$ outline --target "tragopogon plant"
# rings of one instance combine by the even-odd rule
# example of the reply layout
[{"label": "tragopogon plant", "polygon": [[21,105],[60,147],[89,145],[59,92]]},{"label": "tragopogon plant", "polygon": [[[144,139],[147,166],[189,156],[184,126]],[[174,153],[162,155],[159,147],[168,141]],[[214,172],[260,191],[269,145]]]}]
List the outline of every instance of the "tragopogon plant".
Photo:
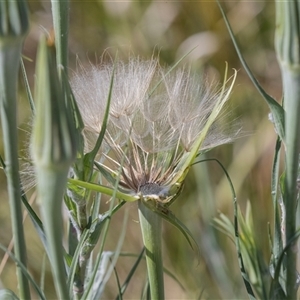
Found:
[{"label": "tragopogon plant", "polygon": [[[105,193],[127,201],[139,200],[139,213],[146,254],[151,295],[152,299],[164,299],[161,252],[161,217],[176,225],[186,237],[190,235],[186,227],[178,221],[169,209],[169,205],[176,199],[182,189],[185,178],[196,157],[202,152],[221,144],[228,143],[237,137],[239,130],[228,131],[227,127],[221,126],[220,112],[228,99],[236,77],[235,71],[229,88],[225,88],[226,80],[220,90],[200,77],[192,75],[191,70],[177,69],[163,69],[155,58],[146,62],[133,57],[127,64],[120,62],[87,69],[82,68],[73,78],[71,83],[76,100],[83,119],[86,147],[93,149],[104,126],[106,126],[103,142],[99,150],[99,158],[95,163],[96,167],[106,178],[111,186],[107,187],[85,182],[77,178],[68,180],[71,184]],[[108,119],[104,118],[108,99],[110,103]],[[118,187],[115,194],[114,187]]]}]

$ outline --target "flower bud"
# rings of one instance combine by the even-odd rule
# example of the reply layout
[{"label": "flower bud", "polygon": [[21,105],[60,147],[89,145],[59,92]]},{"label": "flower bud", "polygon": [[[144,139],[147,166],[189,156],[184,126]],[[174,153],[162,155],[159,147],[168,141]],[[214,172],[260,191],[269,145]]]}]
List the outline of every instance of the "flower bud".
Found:
[{"label": "flower bud", "polygon": [[37,104],[35,121],[34,123],[32,139],[32,153],[36,166],[59,169],[68,169],[75,158],[76,154],[76,130],[71,114],[67,109],[65,102],[65,97],[59,81],[55,59],[54,48],[47,45],[45,40],[43,39],[39,47],[37,63],[37,78],[35,96]]}]

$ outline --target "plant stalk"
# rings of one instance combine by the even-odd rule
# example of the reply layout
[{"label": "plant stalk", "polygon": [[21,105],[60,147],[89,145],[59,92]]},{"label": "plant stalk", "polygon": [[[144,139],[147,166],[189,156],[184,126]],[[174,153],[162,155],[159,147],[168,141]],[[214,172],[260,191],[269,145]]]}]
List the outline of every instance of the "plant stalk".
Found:
[{"label": "plant stalk", "polygon": [[296,183],[298,174],[300,145],[300,117],[300,68],[296,73],[294,70],[287,68],[282,68],[282,73],[284,90],[284,98],[288,100],[285,103],[286,119],[286,128],[285,132],[286,136],[286,172],[284,196],[286,215],[285,223],[286,245],[290,244],[287,251],[287,258],[286,262],[287,274],[286,281],[287,299],[296,299],[296,283],[297,277],[296,273],[297,257],[297,241],[291,242],[296,233],[296,224],[297,198],[298,192]]},{"label": "plant stalk", "polygon": [[286,287],[287,299],[296,299],[297,291],[296,280],[297,282],[297,272],[296,268],[297,262],[297,245],[294,239],[296,232],[296,216],[297,198],[298,192],[296,184],[297,180],[299,165],[300,139],[300,67],[300,0],[293,0],[291,1],[276,1],[276,35],[275,44],[279,63],[281,68],[283,85],[285,117],[285,135],[286,157],[286,172],[283,196],[286,214],[285,225],[285,230],[287,250],[285,263],[286,271]]},{"label": "plant stalk", "polygon": [[164,300],[164,283],[163,274],[162,251],[162,220],[160,216],[151,210],[140,200],[138,204],[139,210],[139,217],[145,249],[148,276],[150,287],[151,300]]},{"label": "plant stalk", "polygon": [[[0,89],[1,121],[3,134],[5,158],[6,170],[8,189],[9,201],[12,223],[12,232],[14,240],[14,252],[17,260],[18,260],[26,267],[26,248],[22,220],[21,195],[19,172],[18,151],[17,112],[16,97],[18,74],[19,66],[20,62],[18,58],[20,57],[22,43],[15,45],[12,47],[0,47]],[[30,293],[28,281],[26,277],[22,272],[20,267],[17,266],[17,273],[20,296],[21,299],[30,299]]]},{"label": "plant stalk", "polygon": [[68,172],[59,172],[50,168],[41,168],[37,170],[37,176],[39,177],[38,192],[41,203],[41,210],[44,227],[46,234],[48,251],[56,289],[59,299],[69,299],[68,289],[66,283],[67,282],[66,273],[64,262],[64,252],[62,244],[63,236],[63,225],[61,211],[61,205],[62,203],[61,198],[63,194],[67,180],[67,176]]},{"label": "plant stalk", "polygon": [[59,67],[59,74],[61,66],[64,70],[65,74],[69,73],[68,72],[68,32],[69,10],[69,0],[51,0],[52,7],[53,21],[54,25],[55,37],[56,51],[57,49],[56,56],[57,64]]}]

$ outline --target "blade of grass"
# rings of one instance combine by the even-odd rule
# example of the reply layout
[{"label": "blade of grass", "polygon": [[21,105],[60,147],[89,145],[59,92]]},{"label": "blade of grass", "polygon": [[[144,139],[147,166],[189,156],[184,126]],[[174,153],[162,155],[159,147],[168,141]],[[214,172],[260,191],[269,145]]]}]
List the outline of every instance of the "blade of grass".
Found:
[{"label": "blade of grass", "polygon": [[202,161],[214,161],[218,163],[218,164],[222,169],[228,181],[231,191],[233,199],[234,213],[234,225],[235,243],[240,269],[244,284],[248,294],[249,299],[254,300],[252,299],[256,299],[255,295],[251,286],[250,280],[249,280],[247,272],[245,269],[243,258],[241,251],[241,244],[239,234],[238,212],[237,199],[234,187],[230,177],[224,166],[221,164],[219,160],[215,159],[206,159]]},{"label": "blade of grass", "polygon": [[142,259],[144,255],[145,248],[143,248],[137,259],[127,276],[122,286],[123,287],[120,287],[118,296],[116,296],[115,300],[120,300],[120,298],[121,296],[121,300],[125,292],[129,284],[129,283],[133,276]]},{"label": "blade of grass", "polygon": [[33,116],[35,113],[35,106],[29,84],[25,67],[23,60],[22,58],[21,61],[21,69],[25,86],[26,91],[29,104],[32,114]]},{"label": "blade of grass", "polygon": [[[35,290],[39,296],[41,300],[46,300],[46,298],[44,294],[36,282],[30,274],[27,269],[26,265],[25,265],[20,261],[18,259],[14,254],[9,251],[6,247],[1,244],[0,245],[0,249],[7,253],[12,260],[17,264],[24,275],[29,282],[31,282],[32,285]],[[26,300],[32,298],[25,298]]]},{"label": "blade of grass", "polygon": [[[6,1],[0,1],[0,101],[0,115],[3,137],[7,179],[7,185],[13,235],[14,241],[14,251],[17,259],[26,269],[26,247],[22,219],[21,194],[19,171],[18,150],[17,113],[17,87],[19,66],[23,42],[27,33],[29,26],[27,4],[25,0],[13,1]],[[16,267],[17,271],[18,285],[21,299],[30,299],[30,292],[28,280],[18,264]]]},{"label": "blade of grass", "polygon": [[276,132],[280,137],[282,141],[285,141],[284,124],[284,110],[281,105],[268,94],[264,90],[256,79],[252,73],[241,52],[229,22],[225,13],[219,1],[217,0],[216,1],[219,7],[225,23],[236,51],[241,63],[250,79],[258,91],[267,103],[271,111]]}]

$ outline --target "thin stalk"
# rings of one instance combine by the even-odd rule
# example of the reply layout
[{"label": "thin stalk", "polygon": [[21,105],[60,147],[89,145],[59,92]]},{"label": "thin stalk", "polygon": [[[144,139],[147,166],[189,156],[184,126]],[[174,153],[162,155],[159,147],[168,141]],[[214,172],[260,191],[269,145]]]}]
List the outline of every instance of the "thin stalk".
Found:
[{"label": "thin stalk", "polygon": [[139,217],[145,249],[148,276],[150,287],[151,300],[164,300],[164,285],[163,274],[162,251],[162,220],[160,216],[151,210],[140,200],[138,205],[139,209]]},{"label": "thin stalk", "polygon": [[[19,66],[20,61],[16,58],[20,57],[21,49],[21,42],[19,47],[15,45],[14,47],[5,47],[1,48],[0,59],[0,89],[1,121],[3,134],[5,157],[6,170],[8,189],[9,201],[12,223],[12,232],[14,240],[14,252],[17,259],[26,267],[26,248],[22,220],[22,215],[19,170],[18,155],[18,142],[17,123],[16,100],[17,83]],[[30,293],[28,281],[17,264],[17,273],[20,296],[21,299],[30,299]]]},{"label": "thin stalk", "polygon": [[57,64],[59,67],[64,69],[65,74],[67,74],[68,60],[68,32],[69,10],[69,0],[52,0],[51,2],[52,6],[52,10],[54,27],[55,36],[56,50],[57,50],[56,55]]}]

